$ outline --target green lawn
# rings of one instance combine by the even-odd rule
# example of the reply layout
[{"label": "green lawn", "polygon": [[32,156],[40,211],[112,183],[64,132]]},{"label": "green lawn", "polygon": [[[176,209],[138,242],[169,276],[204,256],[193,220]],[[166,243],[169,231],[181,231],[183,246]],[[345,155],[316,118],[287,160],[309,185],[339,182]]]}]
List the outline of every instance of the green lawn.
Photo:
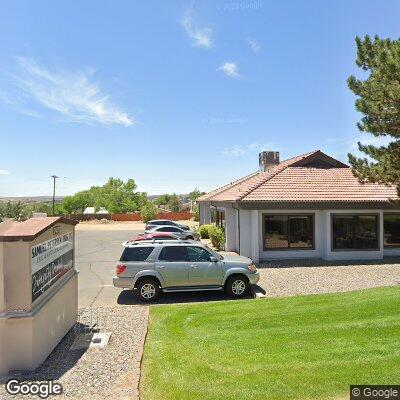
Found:
[{"label": "green lawn", "polygon": [[375,289],[342,294],[317,295],[275,299],[224,301],[211,303],[159,306],[151,306],[149,330],[144,354],[141,386],[142,400],[181,399],[264,399],[328,399],[349,398],[349,384],[398,384],[400,375],[400,287]]}]

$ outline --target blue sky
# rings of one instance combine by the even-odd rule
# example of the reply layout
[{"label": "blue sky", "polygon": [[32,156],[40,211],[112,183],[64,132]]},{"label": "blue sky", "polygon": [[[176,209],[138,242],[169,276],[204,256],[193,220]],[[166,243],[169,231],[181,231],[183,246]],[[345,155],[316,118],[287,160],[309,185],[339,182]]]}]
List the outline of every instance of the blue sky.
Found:
[{"label": "blue sky", "polygon": [[0,33],[0,125],[1,129],[0,196],[46,195],[52,192],[51,174],[59,174],[58,194],[65,195],[105,182],[109,176],[135,179],[140,190],[153,194],[168,192],[184,193],[194,189],[209,190],[257,169],[259,149],[281,151],[281,159],[316,149],[320,149],[346,162],[347,151],[353,151],[359,138],[371,139],[358,131],[355,125],[360,116],[354,109],[354,97],[345,82],[350,74],[361,75],[355,65],[355,36],[368,34],[399,38],[400,1],[268,1],[262,0],[170,1],[2,1]]}]

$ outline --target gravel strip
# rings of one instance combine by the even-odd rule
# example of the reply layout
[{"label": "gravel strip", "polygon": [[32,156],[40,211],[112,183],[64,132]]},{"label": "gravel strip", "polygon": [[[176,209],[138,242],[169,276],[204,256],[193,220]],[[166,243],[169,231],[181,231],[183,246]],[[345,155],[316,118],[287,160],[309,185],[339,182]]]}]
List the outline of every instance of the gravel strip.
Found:
[{"label": "gravel strip", "polygon": [[[113,307],[83,308],[79,312],[79,322],[63,339],[41,366],[34,372],[14,372],[1,380],[0,399],[36,399],[40,397],[22,396],[13,396],[6,393],[4,384],[10,377],[25,381],[40,381],[52,379],[63,385],[63,395],[54,397],[60,399],[81,400],[112,399],[126,400],[138,399],[137,389],[139,380],[140,362],[145,337],[147,330],[148,306],[115,306]],[[73,350],[69,349],[79,334],[87,331],[93,326],[101,332],[111,332],[111,336],[107,346],[102,349],[94,348]]]},{"label": "gravel strip", "polygon": [[293,260],[287,261],[262,263],[258,266],[260,273],[260,281],[258,285],[265,290],[268,297],[289,296],[305,294],[310,294],[342,292],[385,286],[393,286],[400,285],[400,258],[392,260],[386,260],[383,262],[345,263],[347,262],[339,263],[326,262],[322,260]]}]

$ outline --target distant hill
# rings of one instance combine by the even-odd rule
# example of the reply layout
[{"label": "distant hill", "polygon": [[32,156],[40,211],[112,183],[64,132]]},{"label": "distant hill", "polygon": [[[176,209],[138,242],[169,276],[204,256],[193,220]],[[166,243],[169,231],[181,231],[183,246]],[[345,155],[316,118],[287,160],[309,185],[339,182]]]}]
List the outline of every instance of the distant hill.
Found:
[{"label": "distant hill", "polygon": [[[12,202],[16,202],[20,201],[24,203],[38,203],[36,202],[51,203],[52,201],[52,196],[23,196],[19,197],[0,197],[0,202],[6,202],[10,201]],[[157,199],[161,195],[148,195],[149,200],[153,201]],[[182,199],[180,200],[186,201],[188,194],[178,194],[178,196]],[[58,203],[62,201],[65,196],[56,196],[55,199],[56,203]]]},{"label": "distant hill", "polygon": [[[10,201],[13,202],[17,202],[19,201],[23,203],[38,203],[36,202],[51,203],[52,201],[52,196],[22,196],[20,197],[0,197],[0,201],[2,202],[6,202]],[[55,199],[56,203],[57,203],[61,202],[64,197],[65,196],[56,196]]]}]

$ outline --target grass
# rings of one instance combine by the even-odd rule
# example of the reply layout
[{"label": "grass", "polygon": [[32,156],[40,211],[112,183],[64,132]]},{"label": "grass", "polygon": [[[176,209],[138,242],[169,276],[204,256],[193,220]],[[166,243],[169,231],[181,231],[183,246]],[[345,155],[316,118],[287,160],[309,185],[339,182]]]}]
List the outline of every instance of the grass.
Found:
[{"label": "grass", "polygon": [[144,353],[141,386],[142,400],[209,399],[328,399],[349,398],[349,384],[397,384],[400,374],[400,288],[393,287],[338,294],[303,296],[275,299],[247,300],[181,305],[151,306],[149,330]]}]

